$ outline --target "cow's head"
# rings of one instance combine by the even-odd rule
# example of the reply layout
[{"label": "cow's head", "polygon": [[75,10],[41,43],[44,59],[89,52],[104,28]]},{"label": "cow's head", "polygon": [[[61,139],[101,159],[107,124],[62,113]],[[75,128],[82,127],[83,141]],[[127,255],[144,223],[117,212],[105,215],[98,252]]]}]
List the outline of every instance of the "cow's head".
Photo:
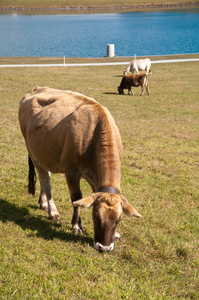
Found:
[{"label": "cow's head", "polygon": [[124,94],[124,91],[123,90],[119,85],[117,89],[119,94]]},{"label": "cow's head", "polygon": [[102,252],[106,251],[108,252],[113,250],[115,237],[116,237],[118,224],[122,216],[122,212],[129,216],[133,216],[139,218],[142,216],[135,210],[131,204],[129,204],[126,198],[120,195],[112,194],[101,192],[90,195],[89,197],[74,202],[73,205],[76,207],[83,207],[87,208],[93,205],[93,212],[94,234],[94,246],[98,251]]}]

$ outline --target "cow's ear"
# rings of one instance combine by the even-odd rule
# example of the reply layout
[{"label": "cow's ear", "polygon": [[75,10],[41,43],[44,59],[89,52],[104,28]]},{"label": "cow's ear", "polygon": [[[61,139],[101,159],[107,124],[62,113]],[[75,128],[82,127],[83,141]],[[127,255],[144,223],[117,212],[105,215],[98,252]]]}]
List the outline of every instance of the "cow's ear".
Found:
[{"label": "cow's ear", "polygon": [[79,207],[88,208],[93,204],[96,199],[97,195],[96,194],[92,194],[91,196],[78,200],[73,202],[73,206],[75,207]]},{"label": "cow's ear", "polygon": [[121,195],[122,204],[124,213],[129,216],[133,216],[139,218],[143,217],[136,211],[136,210],[127,200],[124,196]]}]

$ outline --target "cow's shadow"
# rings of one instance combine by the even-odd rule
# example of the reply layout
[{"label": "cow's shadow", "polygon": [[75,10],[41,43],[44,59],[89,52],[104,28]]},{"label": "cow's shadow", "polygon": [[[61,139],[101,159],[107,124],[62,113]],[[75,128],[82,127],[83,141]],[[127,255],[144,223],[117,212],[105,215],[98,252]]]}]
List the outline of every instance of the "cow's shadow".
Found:
[{"label": "cow's shadow", "polygon": [[105,92],[102,94],[111,95],[118,95],[118,93],[114,92]]},{"label": "cow's shadow", "polygon": [[121,78],[125,76],[123,75],[115,75],[112,77],[117,77]]},{"label": "cow's shadow", "polygon": [[[132,96],[132,95],[127,93],[121,94],[114,92],[105,92],[102,94],[107,95],[111,95],[124,96]],[[135,95],[134,94],[134,96],[135,96]]]},{"label": "cow's shadow", "polygon": [[[9,221],[14,223],[21,227],[25,231],[28,229],[32,231],[32,232],[36,237],[40,237],[44,239],[51,240],[55,238],[68,242],[71,241],[76,242],[81,241],[81,243],[86,244],[93,245],[93,240],[91,237],[85,236],[86,232],[80,235],[77,235],[71,232],[66,231],[66,228],[62,228],[61,224],[54,223],[46,218],[46,220],[41,216],[34,216],[30,214],[29,210],[25,207],[21,207],[15,204],[10,203],[4,199],[0,199],[0,220],[4,223]],[[38,207],[34,206],[29,206],[34,209],[39,209]],[[30,232],[27,233],[30,234]]]}]

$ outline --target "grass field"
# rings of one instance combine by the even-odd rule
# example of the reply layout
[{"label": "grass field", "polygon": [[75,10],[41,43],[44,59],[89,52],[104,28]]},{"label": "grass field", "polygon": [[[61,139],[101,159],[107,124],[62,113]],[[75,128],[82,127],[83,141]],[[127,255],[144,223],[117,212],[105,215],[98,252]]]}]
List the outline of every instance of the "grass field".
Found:
[{"label": "grass field", "polygon": [[[0,201],[0,299],[114,299],[149,299],[154,300],[199,299],[199,250],[198,246],[199,226],[199,113],[199,91],[198,87],[199,69],[199,62],[159,64],[152,65],[153,75],[149,77],[150,96],[140,97],[141,92],[140,88],[134,88],[135,96],[117,95],[117,87],[121,80],[123,66],[112,66],[33,68],[2,68],[0,74],[0,174],[1,178]],[[121,183],[122,193],[143,217],[140,221],[124,216],[120,223],[121,242],[116,242],[114,250],[110,253],[100,254],[92,247],[93,233],[91,210],[80,210],[84,228],[84,234],[77,236],[70,232],[72,210],[68,190],[63,175],[52,175],[52,191],[55,202],[62,218],[62,223],[58,225],[49,220],[45,212],[40,210],[38,205],[39,189],[38,183],[35,197],[27,195],[27,178],[28,172],[27,153],[18,122],[18,112],[19,102],[23,95],[31,90],[36,85],[44,85],[60,89],[70,89],[94,98],[109,109],[119,127],[124,147],[124,155],[121,172]],[[92,191],[86,182],[82,180],[82,190],[85,197]]]},{"label": "grass field", "polygon": [[82,1],[76,0],[55,0],[57,1],[51,0],[27,0],[29,1],[23,0],[0,0],[0,7],[33,7],[31,8],[38,7],[55,7],[53,8],[60,7],[114,7],[127,7],[145,5],[165,5],[172,4],[170,5],[179,4],[188,4],[186,3],[194,4],[198,3],[199,5],[199,1],[195,0],[174,0],[176,1],[168,0],[128,0],[130,1],[117,0],[111,1],[113,0],[80,0]]}]

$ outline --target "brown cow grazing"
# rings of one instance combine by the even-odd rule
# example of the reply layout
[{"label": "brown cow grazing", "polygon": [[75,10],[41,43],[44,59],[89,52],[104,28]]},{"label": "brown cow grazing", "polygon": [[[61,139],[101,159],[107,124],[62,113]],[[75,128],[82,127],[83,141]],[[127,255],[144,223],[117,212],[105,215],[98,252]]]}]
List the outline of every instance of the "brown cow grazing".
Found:
[{"label": "brown cow grazing", "polygon": [[146,92],[147,90],[148,95],[150,95],[149,90],[147,76],[146,74],[139,74],[135,75],[127,75],[123,77],[121,82],[120,85],[119,87],[118,85],[118,93],[120,94],[124,94],[124,89],[128,89],[128,94],[132,93],[133,96],[134,94],[134,93],[131,87],[136,87],[141,86],[142,92],[141,97],[144,93],[144,87],[146,87]]},{"label": "brown cow grazing", "polygon": [[[74,232],[81,233],[82,229],[80,215],[80,207],[93,207],[94,239],[94,247],[101,252],[113,250],[115,237],[118,237],[117,227],[122,215],[122,211],[129,216],[134,216],[140,218],[141,216],[128,202],[120,193],[120,164],[122,157],[123,150],[120,135],[117,127],[113,119],[108,110],[93,99],[80,94],[69,91],[63,91],[45,87],[36,87],[30,94],[26,94],[20,102],[19,115],[20,127],[25,140],[29,155],[29,192],[34,194],[35,188],[35,180],[34,165],[39,175],[40,187],[40,207],[48,211],[49,217],[56,221],[60,221],[60,217],[51,195],[50,172],[55,173],[64,173],[66,178],[74,208],[72,220],[72,228]],[[80,181],[81,177],[86,179],[92,188],[93,192],[90,196],[82,199],[82,194],[80,188]]]}]

